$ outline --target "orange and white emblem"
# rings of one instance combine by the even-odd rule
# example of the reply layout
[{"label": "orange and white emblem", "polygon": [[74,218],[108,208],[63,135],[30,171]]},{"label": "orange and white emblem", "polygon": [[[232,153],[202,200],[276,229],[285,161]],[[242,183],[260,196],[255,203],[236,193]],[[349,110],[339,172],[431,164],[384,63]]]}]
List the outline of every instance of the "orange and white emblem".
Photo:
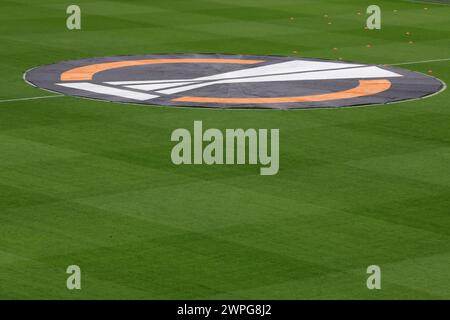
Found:
[{"label": "orange and white emblem", "polygon": [[284,57],[256,56],[198,55],[182,55],[160,55],[129,57],[113,57],[66,62],[34,69],[26,74],[27,81],[40,87],[66,94],[113,101],[174,106],[180,106],[260,108],[300,108],[333,107],[386,103],[394,101],[417,98],[439,91],[443,84],[435,78],[405,70],[388,68],[381,66],[312,59],[303,59]]}]

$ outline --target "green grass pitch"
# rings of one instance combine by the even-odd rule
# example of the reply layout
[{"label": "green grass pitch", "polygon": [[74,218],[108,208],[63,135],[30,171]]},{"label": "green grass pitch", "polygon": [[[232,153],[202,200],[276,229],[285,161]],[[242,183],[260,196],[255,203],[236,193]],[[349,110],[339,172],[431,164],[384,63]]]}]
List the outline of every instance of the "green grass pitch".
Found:
[{"label": "green grass pitch", "polygon": [[[164,53],[216,53],[299,56],[382,64],[390,64],[450,58],[450,9],[449,5],[407,1],[375,1],[382,8],[382,30],[365,30],[366,9],[373,1],[347,0],[179,0],[75,1],[82,9],[82,31],[68,31],[65,24],[67,0],[0,0],[0,299],[89,299],[93,298],[182,299],[248,298],[263,299],[450,299],[450,90],[423,100],[362,108],[295,111],[263,110],[209,110],[129,105],[65,97],[9,101],[5,100],[53,95],[23,82],[23,72],[33,67],[65,60],[117,55]],[[259,166],[174,166],[170,160],[170,133],[177,128],[192,128],[193,120],[202,120],[206,128],[280,128],[280,173],[275,176],[259,176]],[[450,62],[444,60],[403,65],[407,69],[429,73],[450,84]],[[69,291],[66,287],[66,268],[73,263],[82,269],[82,290]],[[366,289],[366,267],[373,264],[382,268],[382,290]]]}]

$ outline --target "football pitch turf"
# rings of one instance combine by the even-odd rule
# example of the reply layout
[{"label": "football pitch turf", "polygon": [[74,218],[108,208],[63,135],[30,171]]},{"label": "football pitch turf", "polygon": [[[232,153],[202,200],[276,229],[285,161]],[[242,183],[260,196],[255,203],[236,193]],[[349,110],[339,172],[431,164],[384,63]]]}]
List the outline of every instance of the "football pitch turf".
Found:
[{"label": "football pitch turf", "polygon": [[[168,53],[215,53],[296,56],[379,64],[403,64],[398,67],[430,74],[450,84],[450,5],[407,1],[230,0],[193,0],[75,1],[82,9],[82,30],[70,31],[65,28],[67,1],[0,0],[0,299],[230,299],[450,299],[450,90],[422,100],[368,107],[313,110],[226,110],[141,106],[61,96],[28,85],[21,79],[26,69],[66,60],[105,56]],[[206,128],[280,128],[280,172],[274,176],[260,176],[256,166],[175,166],[170,159],[172,130],[192,127],[194,120],[201,120]],[[365,30],[367,6],[376,3],[382,8],[382,30]],[[82,290],[69,291],[66,287],[67,265],[80,265],[82,272]],[[380,265],[382,272],[382,290],[367,290],[368,265]]]}]

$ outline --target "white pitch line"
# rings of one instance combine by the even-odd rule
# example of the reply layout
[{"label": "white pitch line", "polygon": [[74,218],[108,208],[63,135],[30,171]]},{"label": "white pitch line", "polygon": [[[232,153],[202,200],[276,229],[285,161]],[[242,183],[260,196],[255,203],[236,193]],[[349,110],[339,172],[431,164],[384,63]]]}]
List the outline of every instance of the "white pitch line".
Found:
[{"label": "white pitch line", "polygon": [[54,95],[50,96],[40,96],[36,97],[22,98],[10,99],[4,100],[0,100],[0,103],[9,102],[22,101],[33,100],[49,98],[64,97],[64,95]]},{"label": "white pitch line", "polygon": [[438,5],[442,5],[449,6],[449,4],[445,3],[424,1],[414,0],[407,0],[407,2],[415,3],[420,4]]},{"label": "white pitch line", "polygon": [[389,64],[394,66],[401,65],[416,64],[427,63],[436,62],[445,61],[449,61],[450,59],[450,58],[446,58],[442,59],[426,60],[421,61],[409,62],[399,63],[393,64]]}]

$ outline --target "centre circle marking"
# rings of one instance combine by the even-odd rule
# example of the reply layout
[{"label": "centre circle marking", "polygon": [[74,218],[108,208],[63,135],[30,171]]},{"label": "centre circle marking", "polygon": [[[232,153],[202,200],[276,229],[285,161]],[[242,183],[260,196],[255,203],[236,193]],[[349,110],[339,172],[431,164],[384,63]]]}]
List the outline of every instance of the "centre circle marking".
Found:
[{"label": "centre circle marking", "polygon": [[422,74],[398,68],[349,62],[274,56],[255,56],[208,54],[172,54],[166,55],[123,56],[76,60],[38,67],[26,72],[24,79],[31,84],[44,89],[68,95],[117,102],[172,106],[226,108],[263,108],[284,109],[307,108],[327,108],[388,103],[425,97],[444,89],[444,84],[438,79]]}]

